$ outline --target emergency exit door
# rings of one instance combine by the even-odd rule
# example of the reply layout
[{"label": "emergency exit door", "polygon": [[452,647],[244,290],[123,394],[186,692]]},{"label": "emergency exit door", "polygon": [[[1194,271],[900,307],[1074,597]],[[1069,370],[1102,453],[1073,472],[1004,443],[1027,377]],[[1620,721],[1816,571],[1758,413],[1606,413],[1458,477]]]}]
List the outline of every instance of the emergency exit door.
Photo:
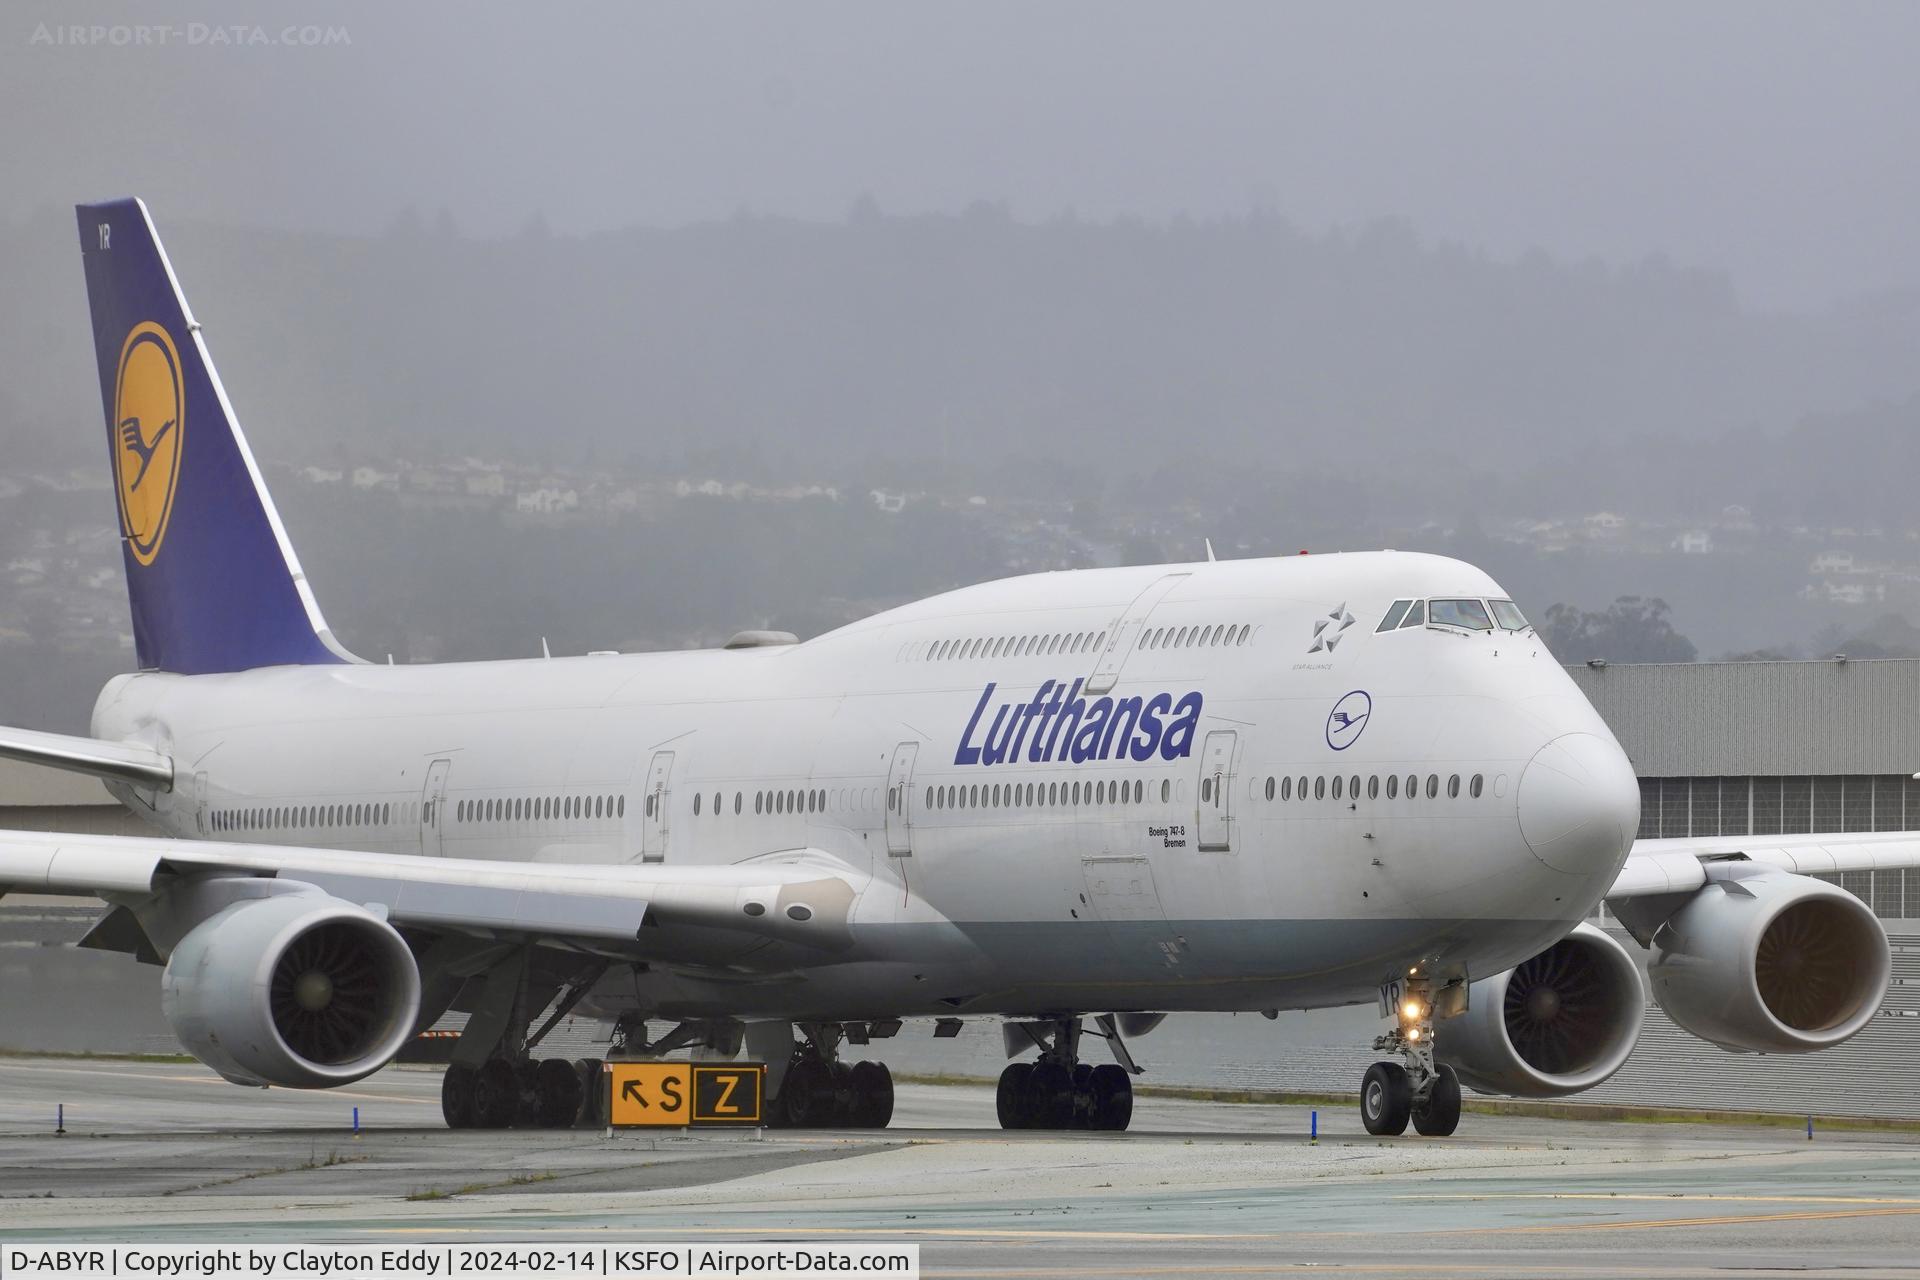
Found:
[{"label": "emergency exit door", "polygon": [[1201,773],[1198,790],[1197,832],[1199,850],[1230,852],[1233,815],[1231,809],[1233,763],[1237,738],[1235,731],[1213,731],[1205,737],[1201,759]]},{"label": "emergency exit door", "polygon": [[671,773],[675,754],[669,750],[654,753],[649,770],[646,789],[642,802],[642,860],[646,862],[660,862],[666,859],[669,832],[668,819],[671,790]]},{"label": "emergency exit door", "polygon": [[451,762],[447,759],[438,759],[431,762],[423,786],[420,808],[421,854],[432,857],[441,856],[443,849],[442,840],[446,784]]},{"label": "emergency exit door", "polygon": [[896,857],[912,856],[911,830],[912,771],[919,744],[914,741],[897,744],[891,763],[886,801],[886,829],[889,854]]}]

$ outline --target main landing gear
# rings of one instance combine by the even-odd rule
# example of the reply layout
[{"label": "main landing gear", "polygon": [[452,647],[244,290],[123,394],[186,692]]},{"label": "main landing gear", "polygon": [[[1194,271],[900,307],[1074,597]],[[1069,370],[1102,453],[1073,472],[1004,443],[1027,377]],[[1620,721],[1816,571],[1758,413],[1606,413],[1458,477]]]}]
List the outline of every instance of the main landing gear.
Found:
[{"label": "main landing gear", "polygon": [[1133,1088],[1128,1070],[1116,1064],[1092,1065],[1078,1061],[1078,1043],[1082,1032],[1080,1018],[1056,1019],[1046,1031],[1037,1030],[1047,1024],[1018,1024],[1039,1044],[1042,1053],[1036,1061],[1011,1063],[1000,1076],[996,1094],[997,1115],[1002,1129],[1085,1130],[1124,1131],[1129,1125],[1133,1109]]},{"label": "main landing gear", "polygon": [[568,1060],[494,1057],[478,1067],[450,1064],[442,1079],[442,1112],[449,1129],[514,1127],[566,1128],[599,1124],[601,1062],[597,1059]]},{"label": "main landing gear", "polygon": [[874,1060],[848,1064],[839,1059],[839,1048],[844,1035],[843,1024],[799,1023],[802,1038],[795,1042],[782,1082],[768,1109],[769,1128],[885,1128],[890,1123],[894,1105],[894,1086],[889,1067]]},{"label": "main landing gear", "polygon": [[1404,1133],[1410,1121],[1417,1133],[1426,1136],[1447,1136],[1456,1131],[1461,1111],[1460,1083],[1452,1067],[1435,1062],[1431,982],[1414,975],[1409,978],[1396,1015],[1396,1028],[1374,1040],[1374,1050],[1398,1053],[1403,1061],[1379,1061],[1369,1067],[1362,1081],[1361,1098],[1362,1121],[1370,1134],[1389,1137]]}]

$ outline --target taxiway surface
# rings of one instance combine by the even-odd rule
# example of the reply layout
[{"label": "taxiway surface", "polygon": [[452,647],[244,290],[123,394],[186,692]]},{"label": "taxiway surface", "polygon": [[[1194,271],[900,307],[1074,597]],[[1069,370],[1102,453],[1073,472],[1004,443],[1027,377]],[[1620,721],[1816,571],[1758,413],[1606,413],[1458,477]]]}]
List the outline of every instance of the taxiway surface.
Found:
[{"label": "taxiway surface", "polygon": [[[993,1126],[990,1089],[903,1086],[890,1130],[750,1133],[449,1132],[440,1126],[437,1070],[392,1068],[350,1089],[319,1093],[238,1090],[198,1066],[140,1062],[0,1059],[0,1240],[348,1241],[461,1240],[918,1240],[927,1275],[1069,1277],[1260,1275],[1312,1272],[1454,1276],[1563,1276],[1920,1275],[1920,1135],[1749,1127],[1551,1120],[1469,1114],[1453,1139],[1372,1139],[1349,1108],[1320,1112],[1320,1143],[1309,1145],[1306,1109],[1142,1098],[1128,1134],[1004,1133]],[[67,1136],[52,1133],[58,1103],[66,1104]]]}]

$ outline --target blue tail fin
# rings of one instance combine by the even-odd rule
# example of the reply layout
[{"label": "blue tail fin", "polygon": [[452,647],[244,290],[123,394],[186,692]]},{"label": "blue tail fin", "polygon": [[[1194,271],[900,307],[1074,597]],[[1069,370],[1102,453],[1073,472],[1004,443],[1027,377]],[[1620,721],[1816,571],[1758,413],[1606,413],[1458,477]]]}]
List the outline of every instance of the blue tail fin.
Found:
[{"label": "blue tail fin", "polygon": [[190,674],[235,671],[270,665],[329,663],[355,660],[331,638],[142,201],[130,199],[76,207],[121,528],[138,664],[143,668]]}]

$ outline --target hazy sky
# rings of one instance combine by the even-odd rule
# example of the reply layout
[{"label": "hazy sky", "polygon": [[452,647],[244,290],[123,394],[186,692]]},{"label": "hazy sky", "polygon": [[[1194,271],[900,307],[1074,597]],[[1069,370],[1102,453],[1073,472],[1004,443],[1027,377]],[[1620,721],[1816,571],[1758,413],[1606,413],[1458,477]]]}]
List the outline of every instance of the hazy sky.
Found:
[{"label": "hazy sky", "polygon": [[[344,30],[347,44],[264,48],[214,39],[215,26],[260,21],[258,5],[25,2],[0,18],[0,214],[132,192],[145,195],[163,217],[360,230],[381,229],[404,207],[449,208],[469,233],[510,232],[539,211],[558,232],[712,218],[739,209],[836,218],[864,191],[889,211],[956,210],[977,199],[1007,201],[1017,216],[1239,213],[1259,203],[1312,228],[1402,215],[1425,234],[1513,255],[1537,246],[1563,257],[1637,258],[1652,252],[1729,271],[1745,298],[1764,306],[1807,307],[1878,289],[1920,287],[1920,5],[1751,3],[1376,5],[585,3],[552,7],[351,3],[275,6],[266,38],[297,22]],[[166,45],[115,45],[112,32],[72,44],[68,26],[166,25]]]}]

